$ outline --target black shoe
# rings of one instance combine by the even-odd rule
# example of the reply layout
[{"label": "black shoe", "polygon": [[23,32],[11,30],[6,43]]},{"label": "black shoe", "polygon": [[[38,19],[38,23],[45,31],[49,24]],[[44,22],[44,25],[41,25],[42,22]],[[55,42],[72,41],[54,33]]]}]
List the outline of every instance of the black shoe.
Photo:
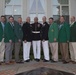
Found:
[{"label": "black shoe", "polygon": [[35,59],[33,60],[37,61],[37,59]]},{"label": "black shoe", "polygon": [[23,62],[30,62],[30,59],[27,60]]},{"label": "black shoe", "polygon": [[38,62],[41,60],[39,59],[35,60]]},{"label": "black shoe", "polygon": [[43,62],[49,62],[49,60],[44,59]]},{"label": "black shoe", "polygon": [[54,63],[58,62],[51,59],[52,64],[53,63]]},{"label": "black shoe", "polygon": [[37,62],[39,62],[41,60],[39,59],[33,59]]}]

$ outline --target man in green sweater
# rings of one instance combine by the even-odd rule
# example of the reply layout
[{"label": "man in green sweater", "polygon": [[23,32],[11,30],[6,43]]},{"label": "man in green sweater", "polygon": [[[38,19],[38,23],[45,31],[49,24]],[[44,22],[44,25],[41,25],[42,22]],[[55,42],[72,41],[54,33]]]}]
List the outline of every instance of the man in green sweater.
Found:
[{"label": "man in green sweater", "polygon": [[70,49],[71,61],[74,63],[76,63],[76,23],[74,15],[73,17],[72,15],[71,19],[70,32]]},{"label": "man in green sweater", "polygon": [[52,56],[52,60],[50,61],[54,62],[57,62],[58,60],[58,25],[55,23],[54,22],[53,18],[49,18],[50,28],[49,29],[48,36],[51,50]]},{"label": "man in green sweater", "polygon": [[0,65],[3,61],[4,63],[4,55],[5,49],[4,36],[4,28],[6,24],[5,22],[6,20],[5,16],[1,16],[0,29]]},{"label": "man in green sweater", "polygon": [[15,38],[14,27],[14,23],[13,19],[14,19],[11,15],[9,18],[9,23],[8,21],[5,27],[5,31],[4,29],[5,33],[4,31],[5,37],[5,46],[6,44],[5,53],[5,62],[8,66],[10,64],[12,60],[12,56],[13,44],[15,42]]},{"label": "man in green sweater", "polygon": [[20,24],[18,22],[14,21],[14,29],[15,37],[15,41],[14,45],[15,47],[14,46],[15,52],[15,59],[16,63],[20,63],[20,61],[21,61],[19,57],[19,53],[21,48],[21,44],[23,37],[23,33],[22,28]]},{"label": "man in green sweater", "polygon": [[69,63],[69,58],[68,45],[70,37],[70,25],[69,24],[65,22],[65,20],[63,16],[61,16],[60,19],[59,34],[59,37],[58,35],[60,47],[62,58],[62,60],[64,64]]}]

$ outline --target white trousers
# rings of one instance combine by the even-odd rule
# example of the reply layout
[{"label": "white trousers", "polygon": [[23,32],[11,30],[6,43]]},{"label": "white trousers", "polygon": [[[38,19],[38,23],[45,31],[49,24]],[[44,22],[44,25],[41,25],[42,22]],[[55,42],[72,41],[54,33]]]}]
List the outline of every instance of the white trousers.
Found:
[{"label": "white trousers", "polygon": [[33,45],[33,47],[34,59],[40,59],[41,55],[41,41],[40,40],[38,41],[32,41]]},{"label": "white trousers", "polygon": [[30,59],[30,52],[31,42],[28,42],[24,43],[23,41],[23,58],[25,62],[26,60]]},{"label": "white trousers", "polygon": [[42,45],[43,49],[44,57],[45,60],[49,60],[49,48],[48,41],[44,41],[44,43],[42,40]]},{"label": "white trousers", "polygon": [[71,60],[76,62],[76,42],[70,42],[69,47],[70,45],[70,50]]},{"label": "white trousers", "polygon": [[5,46],[4,39],[1,43],[0,41],[0,62],[3,62],[4,60],[4,56],[5,50]]},{"label": "white trousers", "polygon": [[58,42],[54,42],[56,43],[50,43],[51,52],[52,54],[52,58],[54,61],[58,61]]}]

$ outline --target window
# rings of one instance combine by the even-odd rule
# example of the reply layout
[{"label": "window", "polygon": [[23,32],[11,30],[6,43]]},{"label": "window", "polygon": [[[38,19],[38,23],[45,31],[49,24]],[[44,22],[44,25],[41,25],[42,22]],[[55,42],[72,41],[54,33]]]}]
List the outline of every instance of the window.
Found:
[{"label": "window", "polygon": [[69,22],[69,0],[52,0],[52,5],[53,3],[52,7],[53,5],[53,16],[55,20],[58,20],[60,15],[66,16],[64,17],[68,20],[65,21]]},{"label": "window", "polygon": [[5,0],[5,15],[8,16],[12,15],[13,16],[17,17],[22,15],[21,2],[23,0]]},{"label": "window", "polygon": [[37,16],[40,22],[41,20],[42,22],[42,18],[45,14],[46,8],[45,10],[46,7],[45,0],[28,0],[28,3],[31,3],[27,5],[29,5],[28,8],[29,6],[28,13],[29,11],[28,16],[32,17],[31,18],[31,22],[32,21],[35,19],[33,18]]}]

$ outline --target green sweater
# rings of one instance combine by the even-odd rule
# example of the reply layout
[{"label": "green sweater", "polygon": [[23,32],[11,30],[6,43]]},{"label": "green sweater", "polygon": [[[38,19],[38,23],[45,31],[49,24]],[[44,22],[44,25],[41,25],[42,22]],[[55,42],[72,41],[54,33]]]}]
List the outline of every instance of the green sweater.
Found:
[{"label": "green sweater", "polygon": [[15,26],[14,27],[15,38],[15,42],[18,42],[18,40],[22,40],[23,36],[23,34],[22,27],[18,24],[20,23],[14,22]]},{"label": "green sweater", "polygon": [[5,35],[5,43],[9,42],[9,40],[13,40],[11,41],[15,42],[15,34],[13,28],[9,22],[5,25],[4,33]]},{"label": "green sweater", "polygon": [[56,43],[58,40],[58,25],[56,23],[52,23],[49,28],[48,37],[49,38],[49,42],[52,42],[50,43],[54,42],[55,37],[56,39]]},{"label": "green sweater", "polygon": [[0,41],[1,43],[4,33],[3,28],[1,22],[0,23]]},{"label": "green sweater", "polygon": [[62,26],[59,30],[59,34],[58,39],[60,43],[65,43],[70,40],[70,25],[64,22]]},{"label": "green sweater", "polygon": [[76,42],[76,21],[70,28],[70,42]]}]

